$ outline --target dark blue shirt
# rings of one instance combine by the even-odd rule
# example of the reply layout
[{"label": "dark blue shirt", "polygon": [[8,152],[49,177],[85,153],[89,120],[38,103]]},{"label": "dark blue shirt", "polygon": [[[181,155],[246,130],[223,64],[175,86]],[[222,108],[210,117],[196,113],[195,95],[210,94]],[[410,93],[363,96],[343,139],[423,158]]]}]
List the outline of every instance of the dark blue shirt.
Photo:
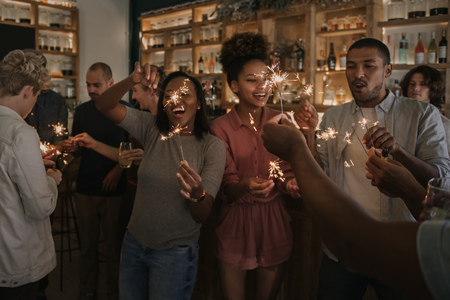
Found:
[{"label": "dark blue shirt", "polygon": [[54,145],[62,142],[62,140],[67,138],[67,135],[55,135],[53,125],[62,124],[67,130],[68,118],[68,112],[65,98],[52,90],[42,90],[32,110],[25,120],[27,123],[36,129],[41,140]]},{"label": "dark blue shirt", "polygon": [[[94,196],[118,196],[124,193],[126,185],[126,172],[122,172],[122,176],[117,186],[116,190],[109,192],[102,191],[103,180],[106,176],[118,163],[102,155],[91,149],[81,147],[81,159],[79,171],[76,184],[76,192],[87,195]],[[78,106],[75,112],[74,117],[72,131],[72,135],[76,135],[80,133],[86,132],[96,140],[108,145],[119,148],[120,142],[127,140],[127,132],[118,126],[112,121],[97,110],[93,99]],[[122,104],[129,106],[128,102],[121,101]]]}]

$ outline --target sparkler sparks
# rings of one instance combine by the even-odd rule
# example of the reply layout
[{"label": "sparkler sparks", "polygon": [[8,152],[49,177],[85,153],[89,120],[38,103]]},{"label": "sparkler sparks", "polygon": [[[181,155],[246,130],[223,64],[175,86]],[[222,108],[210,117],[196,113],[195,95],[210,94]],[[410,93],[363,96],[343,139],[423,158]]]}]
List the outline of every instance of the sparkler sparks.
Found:
[{"label": "sparkler sparks", "polygon": [[180,102],[180,98],[181,96],[189,91],[189,87],[187,86],[187,82],[189,82],[189,80],[187,77],[183,82],[183,86],[182,86],[175,91],[174,92],[170,92],[170,99],[165,102],[163,106],[165,107],[169,105],[176,105]]},{"label": "sparkler sparks", "polygon": [[40,149],[44,154],[53,149],[53,147],[49,144],[51,143],[46,143],[41,141],[40,144]]},{"label": "sparkler sparks", "polygon": [[307,96],[312,96],[313,94],[313,90],[314,86],[312,84],[308,84],[303,87],[303,94]]},{"label": "sparkler sparks", "polygon": [[[179,124],[175,126],[172,126],[171,132],[169,132],[167,136],[165,136],[161,134],[161,140],[165,141],[165,140],[169,139],[175,135],[178,135],[179,145],[181,153],[182,159],[183,162],[184,160],[184,154],[181,142],[180,133],[186,129],[187,129],[187,126],[184,126],[184,127]],[[188,133],[191,133],[187,131],[185,131]]]},{"label": "sparkler sparks", "polygon": [[59,122],[56,124],[52,125],[54,134],[57,136],[63,136],[67,134],[67,128],[66,128],[61,124]]},{"label": "sparkler sparks", "polygon": [[354,162],[353,164],[352,160],[349,160],[349,162],[345,161],[344,164],[345,167],[348,168],[353,167],[354,166]]},{"label": "sparkler sparks", "polygon": [[281,180],[283,182],[285,181],[284,174],[282,170],[281,169],[280,164],[281,160],[279,159],[277,159],[277,160],[269,162],[269,178],[273,178]]},{"label": "sparkler sparks", "polygon": [[334,128],[330,128],[330,127],[325,131],[317,135],[317,139],[322,139],[326,141],[330,139],[335,139],[338,133]]},{"label": "sparkler sparks", "polygon": [[279,69],[279,65],[278,63],[276,64],[269,67],[267,67],[271,74],[270,81],[269,79],[270,88],[271,90],[273,86],[278,89],[279,97],[280,98],[281,112],[283,115],[283,101],[280,86],[282,82],[286,80],[289,75],[287,72],[283,72]]},{"label": "sparkler sparks", "polygon": [[[251,113],[249,113],[249,118],[251,126],[252,125],[254,125],[254,119]],[[255,131],[257,131],[256,127],[254,126],[252,126]]]},{"label": "sparkler sparks", "polygon": [[352,144],[351,139],[351,132],[350,134],[347,130],[345,133],[345,136],[343,140],[349,144]]}]

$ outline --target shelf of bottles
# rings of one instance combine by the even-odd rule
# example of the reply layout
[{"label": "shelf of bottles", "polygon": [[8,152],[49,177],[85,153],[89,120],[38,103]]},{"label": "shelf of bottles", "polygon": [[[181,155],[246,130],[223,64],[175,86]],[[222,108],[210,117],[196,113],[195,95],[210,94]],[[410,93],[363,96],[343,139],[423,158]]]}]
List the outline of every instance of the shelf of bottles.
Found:
[{"label": "shelf of bottles", "polygon": [[40,51],[47,59],[47,67],[52,77],[52,89],[65,97],[70,101],[77,101],[78,78],[76,70],[78,70],[77,32],[78,26],[78,11],[76,7],[76,0],[66,1],[56,1],[44,0],[40,1],[24,0],[17,0],[13,1],[0,1],[0,22],[4,24],[31,27],[36,29],[36,49]]},{"label": "shelf of bottles", "polygon": [[387,81],[387,86],[394,90],[396,85],[410,69],[416,66],[426,64],[441,71],[445,76],[446,70],[450,68],[450,64],[447,58],[449,54],[447,43],[447,38],[449,27],[450,15],[448,15],[448,0],[423,1],[417,0],[407,3],[400,0],[391,0],[384,8],[384,20],[377,23],[382,28],[383,40],[390,50],[394,73]]},{"label": "shelf of bottles", "polygon": [[366,10],[366,6],[362,6],[350,8],[343,10],[334,10],[319,12],[316,18],[316,27],[318,31],[316,34],[316,51],[315,55],[316,61],[315,84],[315,90],[314,105],[326,107],[342,104],[351,100],[351,94],[345,77],[346,59],[347,51],[351,44],[367,35]]}]

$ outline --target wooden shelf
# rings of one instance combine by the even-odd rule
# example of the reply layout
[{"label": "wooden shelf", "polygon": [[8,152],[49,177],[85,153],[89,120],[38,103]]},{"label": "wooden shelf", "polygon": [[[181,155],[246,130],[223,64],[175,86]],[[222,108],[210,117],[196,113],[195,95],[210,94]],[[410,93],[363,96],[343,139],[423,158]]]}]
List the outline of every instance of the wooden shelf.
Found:
[{"label": "wooden shelf", "polygon": [[379,27],[392,27],[413,26],[418,26],[426,24],[448,23],[450,19],[450,15],[440,15],[436,16],[432,16],[419,18],[415,18],[402,20],[384,21],[380,22],[377,23]]},{"label": "wooden shelf", "polygon": [[334,31],[318,32],[317,35],[319,37],[323,37],[340,36],[356,34],[363,34],[367,32],[367,29],[365,28],[356,28],[358,29],[339,30]]}]

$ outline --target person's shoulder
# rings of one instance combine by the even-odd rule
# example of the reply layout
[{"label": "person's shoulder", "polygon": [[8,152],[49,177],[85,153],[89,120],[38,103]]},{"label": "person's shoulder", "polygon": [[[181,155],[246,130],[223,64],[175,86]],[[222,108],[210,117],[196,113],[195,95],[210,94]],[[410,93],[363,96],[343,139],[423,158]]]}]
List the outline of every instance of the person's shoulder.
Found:
[{"label": "person's shoulder", "polygon": [[219,128],[222,128],[224,125],[229,123],[229,113],[223,115],[218,117],[211,121],[210,126],[211,128],[215,130]]}]

